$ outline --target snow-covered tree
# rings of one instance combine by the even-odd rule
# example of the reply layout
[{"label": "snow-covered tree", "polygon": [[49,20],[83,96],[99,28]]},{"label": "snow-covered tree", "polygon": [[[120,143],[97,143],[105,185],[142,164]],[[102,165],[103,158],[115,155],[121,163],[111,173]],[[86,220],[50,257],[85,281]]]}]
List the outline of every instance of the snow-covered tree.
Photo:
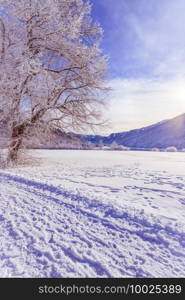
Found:
[{"label": "snow-covered tree", "polygon": [[1,122],[5,122],[10,141],[9,152],[9,160],[16,160],[19,149],[24,145],[24,140],[34,138],[44,134],[49,135],[50,129],[55,128],[65,131],[80,127],[91,126],[98,123],[99,113],[99,107],[102,102],[102,91],[106,90],[104,83],[105,81],[106,59],[102,54],[99,47],[99,42],[102,35],[102,31],[98,24],[93,23],[90,16],[92,6],[84,0],[0,0],[0,102]]},{"label": "snow-covered tree", "polygon": [[156,152],[160,152],[159,148],[154,147],[154,148],[151,149],[151,151]]},{"label": "snow-covered tree", "polygon": [[101,139],[98,144],[100,149],[102,149],[104,146],[103,140]]},{"label": "snow-covered tree", "polygon": [[104,146],[100,149],[106,151],[107,151],[111,150],[110,146],[106,145],[107,146]]},{"label": "snow-covered tree", "polygon": [[170,152],[176,152],[177,150],[178,149],[174,146],[170,146],[166,148],[165,151]]},{"label": "snow-covered tree", "polygon": [[120,150],[125,151],[129,151],[131,149],[129,147],[122,145],[120,145]]},{"label": "snow-covered tree", "polygon": [[118,147],[118,144],[114,141],[113,141],[110,146],[111,149],[114,150]]},{"label": "snow-covered tree", "polygon": [[110,149],[113,150],[126,151],[130,150],[130,148],[126,146],[117,144],[114,140],[110,146]]}]

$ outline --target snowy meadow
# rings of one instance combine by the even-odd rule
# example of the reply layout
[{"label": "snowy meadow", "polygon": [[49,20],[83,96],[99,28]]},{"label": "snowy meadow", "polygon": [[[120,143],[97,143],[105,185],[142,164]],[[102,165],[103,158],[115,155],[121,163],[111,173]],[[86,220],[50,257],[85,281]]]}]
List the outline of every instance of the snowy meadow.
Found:
[{"label": "snowy meadow", "polygon": [[1,169],[0,174],[0,277],[185,277],[185,158],[184,153],[117,151],[44,150],[31,150],[27,152],[33,157],[30,165],[21,165],[15,168]]}]

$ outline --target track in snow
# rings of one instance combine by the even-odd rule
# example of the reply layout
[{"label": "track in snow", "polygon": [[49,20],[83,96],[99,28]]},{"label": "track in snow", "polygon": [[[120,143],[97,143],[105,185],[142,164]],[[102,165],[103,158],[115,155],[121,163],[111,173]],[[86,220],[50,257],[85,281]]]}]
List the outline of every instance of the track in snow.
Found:
[{"label": "track in snow", "polygon": [[[52,181],[52,174],[42,177],[35,172],[34,179],[22,173],[25,177],[8,172],[0,172],[0,202],[0,220],[1,224],[0,235],[0,277],[154,277],[185,277],[185,234],[181,227],[176,225],[176,218],[163,218],[164,220],[169,219],[171,223],[158,221],[160,216],[154,216],[144,212],[140,207],[135,208],[114,205],[108,198],[120,191],[116,186],[102,185],[96,182],[90,183],[80,177],[73,179],[68,176],[59,176],[57,180],[63,184],[59,185],[56,181]],[[124,185],[122,196],[128,197],[131,189],[133,197],[138,189],[142,193],[142,197],[146,197],[147,192],[152,192],[154,196],[163,194],[173,198],[178,191],[155,188],[149,188],[133,185]],[[104,192],[104,201],[93,192],[96,189]],[[77,186],[87,185],[87,191],[83,189],[79,191],[74,189],[75,181]],[[66,182],[72,183],[72,189],[68,186]]]}]

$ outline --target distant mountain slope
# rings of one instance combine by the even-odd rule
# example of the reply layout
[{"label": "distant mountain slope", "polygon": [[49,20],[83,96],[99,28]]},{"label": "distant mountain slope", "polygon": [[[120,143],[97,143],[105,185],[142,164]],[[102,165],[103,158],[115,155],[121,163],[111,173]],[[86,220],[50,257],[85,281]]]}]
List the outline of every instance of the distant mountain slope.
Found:
[{"label": "distant mountain slope", "polygon": [[108,145],[115,141],[118,144],[127,146],[136,149],[142,149],[140,148],[149,149],[155,147],[163,149],[169,146],[174,146],[179,149],[185,148],[185,113],[172,119],[163,121],[149,126],[138,129],[128,131],[119,133],[114,133],[106,137],[97,135],[88,135],[84,136],[85,139],[93,143],[99,143],[101,142]]},{"label": "distant mountain slope", "polygon": [[[160,149],[164,149],[170,146],[174,146],[178,149],[182,149],[185,148],[185,113],[174,118],[169,120],[165,120],[149,126],[138,129],[117,133],[113,133],[108,136],[94,135],[88,135],[76,134],[71,132],[66,134],[58,130],[54,130],[51,138],[41,137],[39,141],[33,142],[31,138],[25,141],[28,148],[65,148],[84,149],[88,149],[88,142],[94,144],[98,144],[111,145],[114,141],[119,145],[123,145],[131,148],[132,149],[150,149],[155,147]],[[8,143],[8,139],[5,133],[4,125],[0,129],[0,147],[6,147]]]}]

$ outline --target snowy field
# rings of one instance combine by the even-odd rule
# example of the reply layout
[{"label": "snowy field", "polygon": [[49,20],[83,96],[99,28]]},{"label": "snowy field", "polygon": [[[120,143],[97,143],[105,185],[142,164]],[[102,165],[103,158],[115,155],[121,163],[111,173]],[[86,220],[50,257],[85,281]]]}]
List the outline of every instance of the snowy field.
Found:
[{"label": "snowy field", "polygon": [[185,277],[185,153],[179,153],[87,151],[38,150],[30,151],[35,160],[35,166],[22,166],[14,169],[0,170],[0,277]]}]

